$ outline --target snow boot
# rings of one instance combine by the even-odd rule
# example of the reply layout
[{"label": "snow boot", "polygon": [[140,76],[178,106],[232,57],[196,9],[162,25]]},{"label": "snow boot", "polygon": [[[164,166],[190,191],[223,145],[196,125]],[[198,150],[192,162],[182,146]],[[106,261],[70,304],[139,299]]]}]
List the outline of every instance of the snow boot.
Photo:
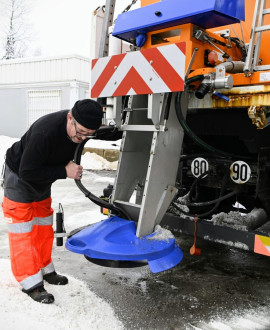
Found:
[{"label": "snow boot", "polygon": [[68,281],[67,277],[57,274],[54,270],[54,272],[44,275],[43,274],[43,279],[49,283],[49,284],[58,285],[65,285],[69,282]]},{"label": "snow boot", "polygon": [[46,291],[44,288],[43,284],[42,286],[39,286],[31,290],[32,289],[28,290],[23,289],[22,291],[31,297],[34,301],[46,304],[49,304],[54,302],[54,296]]}]

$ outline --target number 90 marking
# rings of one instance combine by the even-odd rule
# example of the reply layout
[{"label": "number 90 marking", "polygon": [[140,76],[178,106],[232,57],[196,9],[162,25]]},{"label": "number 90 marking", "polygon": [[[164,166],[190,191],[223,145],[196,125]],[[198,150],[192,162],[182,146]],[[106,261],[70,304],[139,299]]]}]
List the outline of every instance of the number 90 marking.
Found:
[{"label": "number 90 marking", "polygon": [[202,174],[209,170],[209,166],[208,161],[203,158],[199,158],[201,157],[194,159],[191,164],[191,170],[192,174],[196,177],[198,177]]},{"label": "number 90 marking", "polygon": [[242,184],[246,182],[250,179],[251,175],[251,170],[248,164],[242,161],[237,161],[230,165],[230,176],[231,178],[235,183]]}]

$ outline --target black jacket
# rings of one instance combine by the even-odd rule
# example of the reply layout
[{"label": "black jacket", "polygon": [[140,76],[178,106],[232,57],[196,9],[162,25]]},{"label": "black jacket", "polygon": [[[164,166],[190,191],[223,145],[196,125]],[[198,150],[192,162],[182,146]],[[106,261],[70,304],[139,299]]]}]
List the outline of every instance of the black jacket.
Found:
[{"label": "black jacket", "polygon": [[22,179],[32,185],[35,189],[40,190],[45,189],[50,187],[52,183],[58,179],[66,179],[66,172],[65,167],[71,159],[72,161],[77,144],[71,141],[67,134],[66,128],[67,122],[67,116],[68,110],[62,110],[42,117],[32,124],[28,131],[22,136],[21,140],[13,144],[12,147],[7,150],[6,159],[6,163],[10,169],[18,175]]}]

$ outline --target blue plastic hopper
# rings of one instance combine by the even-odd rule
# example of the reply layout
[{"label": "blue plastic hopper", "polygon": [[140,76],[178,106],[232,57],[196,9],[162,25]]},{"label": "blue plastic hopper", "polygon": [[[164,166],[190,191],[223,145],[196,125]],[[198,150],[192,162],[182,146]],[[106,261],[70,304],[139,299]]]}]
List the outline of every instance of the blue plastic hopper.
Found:
[{"label": "blue plastic hopper", "polygon": [[76,234],[67,240],[66,244],[66,248],[71,251],[77,253],[82,254],[90,258],[111,260],[124,261],[134,261],[147,260],[151,271],[156,273],[170,269],[180,263],[183,257],[183,252],[177,245],[174,238],[169,238],[165,240],[155,239],[156,232],[140,238],[136,236],[136,226],[134,221],[126,220],[115,216],[90,226]]}]

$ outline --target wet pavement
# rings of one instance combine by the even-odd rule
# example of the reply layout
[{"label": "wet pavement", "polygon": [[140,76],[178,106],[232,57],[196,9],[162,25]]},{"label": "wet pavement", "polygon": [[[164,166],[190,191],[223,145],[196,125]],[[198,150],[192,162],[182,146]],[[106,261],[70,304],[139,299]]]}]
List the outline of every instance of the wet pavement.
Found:
[{"label": "wet pavement", "polygon": [[[258,310],[269,306],[269,294],[270,264],[268,258],[209,242],[199,241],[198,245],[202,250],[202,256],[190,256],[189,249],[193,243],[191,238],[185,236],[176,240],[184,253],[183,261],[177,266],[170,270],[156,274],[152,274],[147,266],[136,268],[111,268],[99,266],[89,262],[81,255],[75,255],[71,253],[55,250],[55,255],[62,271],[86,281],[93,291],[112,305],[118,316],[128,329],[196,329],[213,329],[209,326],[205,327],[209,322],[217,317],[230,318],[234,315],[239,316],[249,310]],[[264,324],[263,329],[270,329],[270,319],[268,324]],[[261,325],[259,317],[257,323]]]},{"label": "wet pavement", "polygon": [[[100,266],[87,261],[83,255],[74,254],[61,247],[55,247],[53,253],[55,266],[58,271],[85,281],[97,295],[108,302],[114,309],[117,316],[124,324],[126,329],[270,329],[270,317],[268,313],[270,302],[269,288],[270,272],[270,258],[219,244],[198,239],[196,244],[203,251],[199,257],[190,255],[189,250],[193,243],[193,237],[182,235],[177,238],[177,242],[184,253],[183,261],[177,266],[170,270],[156,274],[150,272],[148,265],[132,268],[113,268]],[[96,206],[83,197],[71,180],[61,180],[54,185],[53,196],[56,204],[60,198],[65,210],[66,226],[68,230],[76,228],[76,218],[78,227],[83,225],[81,217],[88,217]],[[93,189],[93,193],[100,194],[107,183],[112,183],[112,173],[103,172],[90,175],[84,179]],[[229,326],[229,322],[235,317],[244,316],[251,312],[246,326],[241,328],[237,325]],[[8,258],[8,251],[7,244],[3,244],[0,248],[0,258]],[[0,234],[0,240],[5,239],[5,228],[1,223]],[[217,319],[223,319],[222,326],[215,327],[212,322]],[[85,219],[85,225],[89,222]]]}]

